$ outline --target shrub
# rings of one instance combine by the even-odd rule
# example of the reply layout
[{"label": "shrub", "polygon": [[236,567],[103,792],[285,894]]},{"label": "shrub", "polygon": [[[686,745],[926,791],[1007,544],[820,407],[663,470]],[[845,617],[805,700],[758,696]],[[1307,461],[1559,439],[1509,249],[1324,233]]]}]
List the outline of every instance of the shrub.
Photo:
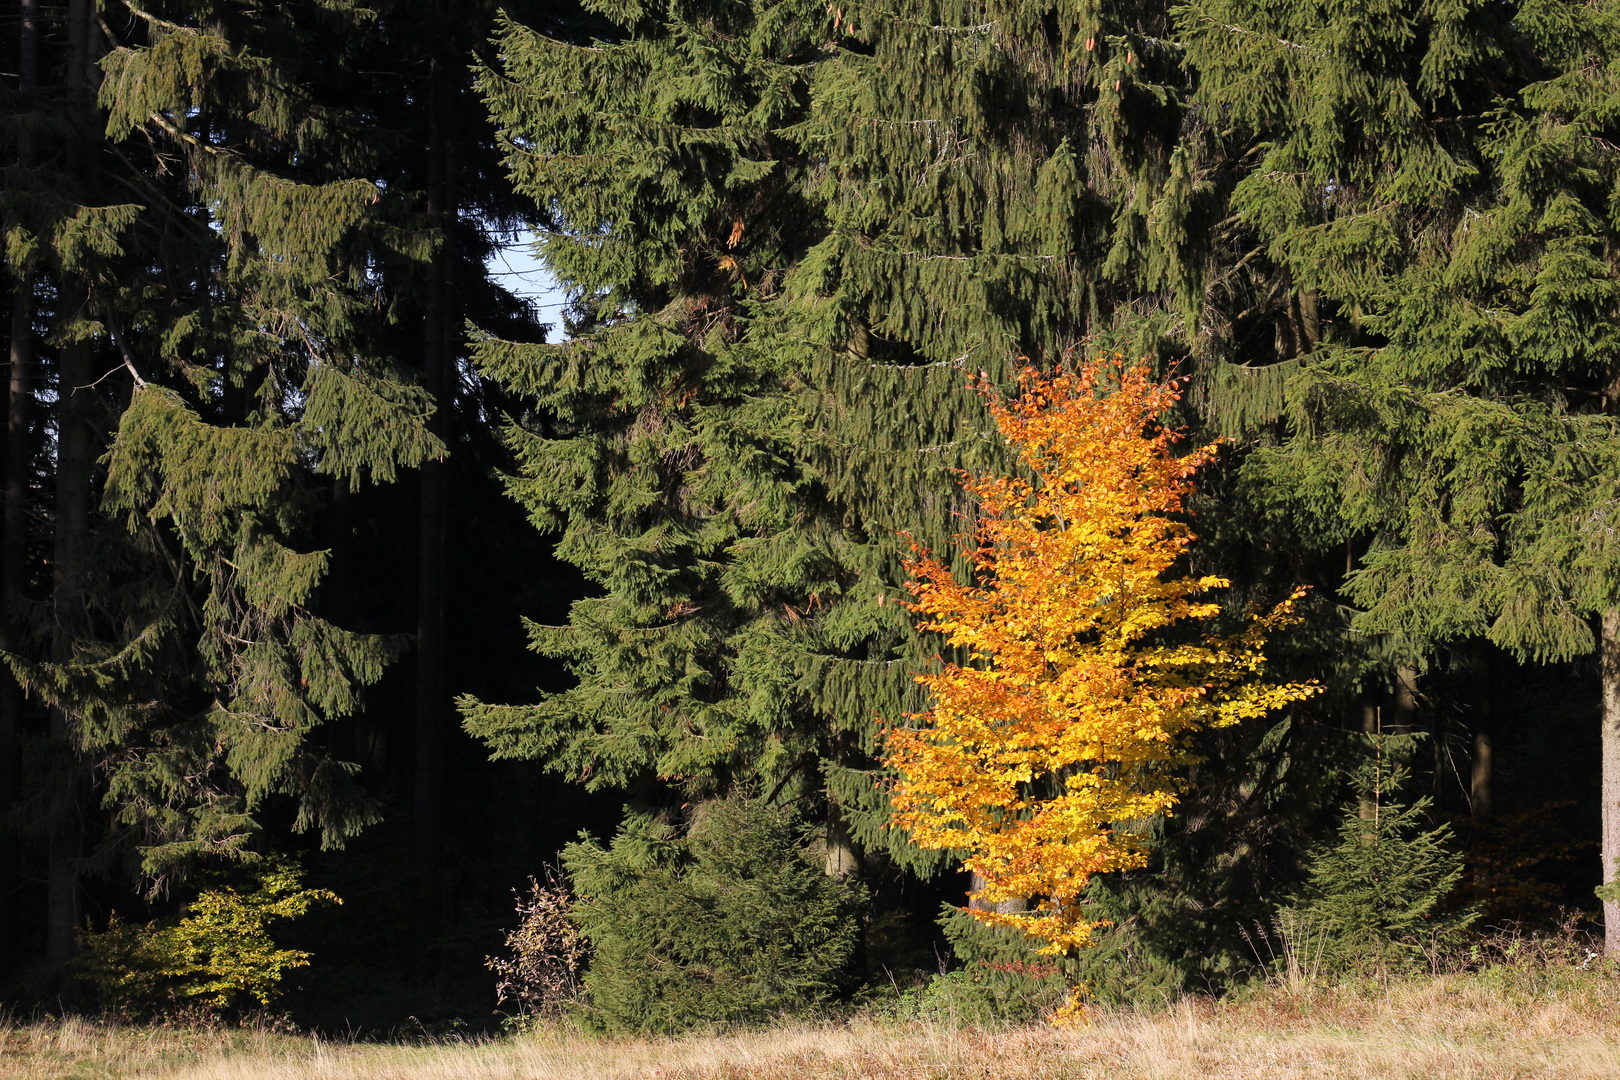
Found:
[{"label": "shrub", "polygon": [[301,888],[300,870],[278,862],[259,872],[254,890],[245,894],[227,887],[202,891],[176,918],[135,925],[124,922],[114,913],[105,932],[80,931],[77,965],[82,975],[97,988],[103,1008],[123,1013],[198,1011],[211,1015],[253,1001],[265,1006],[277,995],[287,970],[308,965],[309,952],[277,948],[267,929],[272,922],[297,918],[317,902],[342,903],[330,891]]},{"label": "shrub", "polygon": [[1024,1023],[1050,1014],[1063,1005],[1071,990],[1072,961],[1037,954],[1038,943],[1018,930],[981,923],[964,909],[946,904],[939,923],[960,967],[933,977],[917,997],[915,1009],[918,1018],[970,1026],[986,1027]]},{"label": "shrub", "polygon": [[607,849],[590,840],[568,846],[562,857],[576,893],[575,917],[594,954],[584,982],[589,1000],[582,1017],[593,1026],[616,1031],[650,1032],[765,1021],[781,1015],[807,1012],[830,999],[846,985],[858,934],[856,914],[865,890],[846,879],[830,877],[807,855],[792,814],[756,800],[734,798],[702,804],[690,817],[684,836],[676,826],[644,814],[631,814]]},{"label": "shrub", "polygon": [[573,917],[573,898],[554,870],[547,870],[544,884],[531,876],[527,896],[515,893],[519,927],[507,933],[505,941],[508,957],[486,957],[486,966],[500,978],[497,985],[498,1003],[515,1002],[524,1017],[556,1016],[579,998],[581,973],[588,950]]}]

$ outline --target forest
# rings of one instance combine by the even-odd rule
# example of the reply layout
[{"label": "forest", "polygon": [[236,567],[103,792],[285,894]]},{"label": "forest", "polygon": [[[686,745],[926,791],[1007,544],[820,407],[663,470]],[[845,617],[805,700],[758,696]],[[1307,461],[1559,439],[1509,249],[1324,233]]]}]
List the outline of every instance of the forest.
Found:
[{"label": "forest", "polygon": [[23,0],[0,18],[7,367],[0,570],[0,1007],[19,1015],[279,1021],[310,1031],[475,1035],[562,1021],[611,1036],[727,1030],[855,1013],[999,1024],[1326,976],[1386,978],[1478,963],[1504,940],[1591,941],[1580,969],[1619,959],[1620,715],[1620,4],[1610,0],[505,0]]}]

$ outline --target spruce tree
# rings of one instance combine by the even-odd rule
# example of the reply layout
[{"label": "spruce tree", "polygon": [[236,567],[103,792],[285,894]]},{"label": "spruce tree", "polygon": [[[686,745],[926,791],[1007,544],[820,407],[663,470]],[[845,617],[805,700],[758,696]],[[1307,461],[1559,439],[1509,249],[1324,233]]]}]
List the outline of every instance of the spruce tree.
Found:
[{"label": "spruce tree", "polygon": [[901,599],[905,533],[943,552],[972,510],[956,486],[956,469],[987,467],[1001,456],[969,377],[1003,378],[1019,355],[1053,366],[1089,331],[1109,332],[1116,308],[1157,327],[1181,317],[1179,226],[1160,224],[1157,189],[1190,183],[1165,164],[1178,127],[1179,56],[1163,45],[1166,13],[1147,4],[1065,6],[953,2],[835,8],[803,3],[717,2],[698,5],[590,4],[620,29],[586,48],[504,23],[496,66],[480,77],[516,182],[545,223],[540,252],[576,301],[569,342],[537,346],[483,336],[476,351],[481,368],[534,402],[508,429],[522,471],[510,484],[540,527],[561,532],[558,550],[601,588],[561,627],[533,626],[535,648],[569,662],[579,683],[532,706],[463,702],[468,727],[502,756],[534,757],[594,788],[628,788],[656,801],[659,782],[702,797],[748,778],[779,798],[811,798],[826,814],[830,869],[882,853],[927,866],[890,831],[872,760],[877,719],[918,709],[914,674],[929,667],[940,645],[915,633]]},{"label": "spruce tree", "polygon": [[[12,286],[4,554],[0,558],[0,595],[6,652],[65,657],[81,591],[88,490],[99,412],[93,352],[91,294],[115,277],[109,262],[138,209],[100,184],[100,118],[93,106],[100,54],[93,4],[76,0],[58,9],[24,3],[17,37],[20,77],[6,134],[17,163],[4,174],[6,261]],[[0,798],[7,813],[0,845],[0,908],[18,900],[17,860],[23,822],[45,850],[47,958],[56,969],[65,961],[77,922],[75,870],[83,769],[60,711],[41,717],[26,708],[8,670],[0,700]],[[42,741],[31,777],[21,773],[18,741]]]},{"label": "spruce tree", "polygon": [[[428,457],[404,484],[362,494],[339,476],[332,481],[333,573],[321,590],[322,613],[415,632],[407,674],[414,682],[413,700],[378,709],[346,733],[374,748],[369,760],[407,806],[412,837],[413,957],[419,975],[454,896],[445,862],[457,846],[449,827],[458,795],[449,781],[457,741],[452,694],[482,672],[455,669],[455,654],[469,651],[450,631],[497,537],[466,538],[481,522],[487,472],[510,464],[492,421],[507,409],[505,391],[467,369],[465,325],[469,319],[509,335],[539,334],[535,311],[501,286],[486,264],[496,242],[520,229],[528,205],[507,182],[486,112],[472,85],[471,55],[486,50],[497,7],[491,0],[394,1],[368,5],[376,14],[351,43],[340,35],[318,45],[342,55],[342,99],[358,128],[350,134],[367,150],[362,167],[378,183],[380,226],[415,239],[411,244],[372,247],[378,261],[371,287],[389,314],[364,328],[366,347],[413,370],[431,401],[430,430],[447,448],[444,457]],[[354,535],[357,522],[393,514],[410,536],[407,580],[387,582],[383,596],[365,596],[359,580],[378,576]],[[508,6],[563,32],[571,29],[572,5],[533,2]],[[459,564],[454,552],[471,544],[474,550]],[[396,709],[407,722],[397,727],[386,712]],[[377,538],[392,547],[397,537]]]},{"label": "spruce tree", "polygon": [[1372,735],[1369,759],[1355,779],[1359,797],[1344,806],[1336,840],[1314,851],[1308,865],[1308,888],[1291,923],[1309,936],[1296,944],[1341,970],[1383,976],[1411,971],[1455,944],[1476,915],[1471,911],[1445,911],[1444,902],[1462,876],[1462,859],[1447,847],[1448,827],[1426,828],[1427,798],[1404,803],[1399,794],[1408,774],[1400,765],[1396,744],[1404,737]]},{"label": "spruce tree", "polygon": [[594,1026],[618,1032],[663,1033],[688,1027],[756,1023],[807,1012],[829,1000],[847,982],[858,931],[852,917],[863,899],[860,885],[826,875],[802,844],[791,812],[756,799],[734,798],[703,803],[684,831],[647,815],[632,814],[608,848],[586,841],[568,846],[562,857],[579,898],[573,914],[593,952],[584,982],[587,998],[582,1016]]},{"label": "spruce tree", "polygon": [[[328,556],[314,544],[320,501],[333,484],[382,483],[444,451],[427,426],[432,403],[409,370],[381,349],[392,316],[382,292],[384,269],[423,264],[435,238],[414,215],[413,192],[379,186],[379,150],[353,60],[375,26],[375,13],[354,5],[316,3],[257,8],[180,3],[69,9],[69,46],[48,70],[67,87],[57,100],[40,100],[22,129],[60,134],[67,176],[18,169],[7,176],[8,256],[15,280],[37,274],[31,337],[12,332],[12,349],[39,347],[46,379],[24,387],[25,448],[40,433],[40,390],[54,403],[55,452],[38,481],[52,500],[48,602],[19,606],[35,629],[9,641],[10,667],[48,705],[58,770],[28,776],[19,818],[51,817],[49,961],[59,967],[72,943],[77,872],[129,873],[157,892],[205,860],[250,858],[262,845],[263,811],[272,798],[287,801],[291,825],[336,846],[377,815],[354,781],[355,766],[330,755],[315,732],[359,707],[359,693],[402,648],[402,637],[349,632],[317,613]],[[39,513],[40,489],[29,485],[6,510]],[[85,797],[102,800],[112,827],[99,830]],[[95,792],[63,781],[94,774]]]},{"label": "spruce tree", "polygon": [[[1254,502],[1294,525],[1303,544],[1351,560],[1342,593],[1359,610],[1350,624],[1411,666],[1442,644],[1486,640],[1530,660],[1547,661],[1603,648],[1618,656],[1620,575],[1609,530],[1620,429],[1615,424],[1617,282],[1608,259],[1617,222],[1609,195],[1617,171],[1611,65],[1620,46],[1620,24],[1612,5],[1388,3],[1377,9],[1197,0],[1177,8],[1178,33],[1198,82],[1194,110],[1221,122],[1231,241],[1249,250],[1218,283],[1203,370],[1213,414],[1233,428],[1268,433],[1245,463],[1244,478]],[[1620,843],[1620,703],[1620,662],[1604,664],[1605,881]],[[1606,904],[1607,922],[1620,923],[1620,909]]]}]

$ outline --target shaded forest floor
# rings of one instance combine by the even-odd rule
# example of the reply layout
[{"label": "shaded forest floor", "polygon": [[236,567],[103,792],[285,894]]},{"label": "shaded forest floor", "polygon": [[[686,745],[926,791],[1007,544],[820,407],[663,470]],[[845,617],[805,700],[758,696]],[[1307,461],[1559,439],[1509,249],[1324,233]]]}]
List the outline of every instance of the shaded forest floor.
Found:
[{"label": "shaded forest floor", "polygon": [[0,1078],[7,1080],[96,1080],[119,1077],[231,1080],[606,1080],[653,1077],[669,1080],[888,1080],[1026,1080],[1190,1078],[1523,1078],[1620,1077],[1620,971],[1565,969],[1532,971],[1502,969],[1379,985],[1291,990],[1277,985],[1224,1000],[1191,998],[1154,1010],[1095,1010],[1087,1025],[995,1031],[961,1030],[940,1024],[853,1022],[793,1026],[722,1036],[635,1040],[546,1032],[508,1038],[397,1043],[333,1041],[265,1029],[111,1025],[81,1020],[0,1023]]}]

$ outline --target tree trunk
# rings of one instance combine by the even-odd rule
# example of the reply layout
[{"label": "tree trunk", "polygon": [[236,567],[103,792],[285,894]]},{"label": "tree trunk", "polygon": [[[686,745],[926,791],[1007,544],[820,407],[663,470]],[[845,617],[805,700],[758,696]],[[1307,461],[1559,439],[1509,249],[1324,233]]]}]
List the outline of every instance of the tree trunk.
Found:
[{"label": "tree trunk", "polygon": [[[57,411],[58,432],[52,598],[52,659],[59,664],[71,660],[87,622],[83,554],[89,531],[91,473],[95,456],[95,437],[89,414],[93,363],[89,341],[79,341],[59,349]],[[56,796],[58,803],[48,838],[47,960],[52,971],[61,974],[66,996],[72,996],[65,969],[75,949],[80,913],[77,867],[83,826],[81,815],[84,794],[73,744],[72,719],[58,707],[50,710],[50,737],[66,770]]]},{"label": "tree trunk", "polygon": [[[1614,887],[1616,880],[1616,859],[1620,857],[1620,608],[1612,608],[1602,615],[1601,656],[1601,747],[1602,881],[1605,886]],[[1605,936],[1605,957],[1612,960],[1620,957],[1620,901],[1606,898],[1603,902],[1603,917]]]},{"label": "tree trunk", "polygon": [[[329,622],[345,629],[355,629],[353,616],[354,600],[353,592],[354,526],[353,493],[347,476],[335,476],[332,481],[329,520],[329,557],[327,574],[322,587],[322,614]],[[338,761],[356,761],[357,755],[359,715],[329,719],[324,726],[328,732],[329,752]]]},{"label": "tree trunk", "polygon": [[[14,651],[20,643],[14,619],[26,579],[29,430],[33,360],[33,277],[30,267],[11,267],[14,275],[10,333],[7,435],[5,442],[5,502],[0,533],[0,649]],[[19,24],[17,143],[17,166],[25,171],[33,166],[32,95],[38,84],[39,0],[21,0]],[[20,741],[24,700],[22,690],[8,667],[0,671],[0,816],[15,806],[21,779]],[[17,906],[19,845],[12,828],[0,822],[0,977],[11,975],[18,962]]]},{"label": "tree trunk", "polygon": [[1472,820],[1477,824],[1487,821],[1493,816],[1492,780],[1493,776],[1493,733],[1487,728],[1481,727],[1475,731],[1473,739],[1473,752],[1470,789],[1470,807]]},{"label": "tree trunk", "polygon": [[[419,529],[417,692],[415,723],[414,808],[415,899],[414,910],[416,957],[419,977],[428,974],[428,955],[437,934],[442,812],[442,737],[448,711],[445,677],[445,548],[449,475],[442,460],[429,460],[422,466]],[[448,128],[438,97],[443,91],[437,84],[444,76],[437,60],[429,77],[435,84],[430,88],[428,218],[441,232],[441,242],[429,267],[424,318],[424,383],[435,404],[431,429],[447,441],[452,402],[448,384],[451,225],[455,217],[450,193]]]},{"label": "tree trunk", "polygon": [[[1369,702],[1362,702],[1355,707],[1360,712],[1360,726],[1364,736],[1381,736],[1381,716],[1379,706]],[[1358,796],[1358,819],[1372,821],[1375,811],[1374,802],[1369,792],[1362,791]]]},{"label": "tree trunk", "polygon": [[1476,826],[1487,821],[1493,816],[1493,722],[1494,686],[1492,656],[1488,646],[1481,645],[1475,652],[1475,662],[1470,673],[1475,703],[1469,796],[1471,819]]},{"label": "tree trunk", "polygon": [[[13,616],[26,570],[26,520],[23,503],[26,493],[27,433],[26,383],[31,364],[31,275],[25,271],[21,281],[14,282],[11,328],[8,430],[5,445],[5,502],[0,550],[0,650],[13,651],[19,643]],[[0,670],[0,980],[14,972],[18,959],[17,907],[19,843],[13,829],[2,817],[12,810],[18,797],[21,774],[20,741],[24,700],[22,690],[8,666]]]},{"label": "tree trunk", "polygon": [[830,877],[845,877],[858,873],[860,869],[859,857],[839,808],[835,805],[830,807],[826,828],[826,845],[824,861],[824,871]]},{"label": "tree trunk", "polygon": [[[990,911],[1001,914],[1021,913],[1028,910],[1028,899],[1013,899],[992,903],[970,897],[969,908],[973,910]],[[985,887],[986,881],[983,876],[975,872],[971,875],[970,893],[977,893]]]},{"label": "tree trunk", "polygon": [[1391,734],[1408,735],[1417,729],[1417,671],[1410,667],[1402,667],[1397,670],[1393,706],[1393,714],[1388,729]]},{"label": "tree trunk", "polygon": [[[87,627],[84,550],[89,536],[92,470],[96,456],[96,438],[90,406],[95,393],[92,346],[89,340],[76,340],[57,349],[55,516],[52,555],[52,660],[58,663],[70,662]],[[72,717],[55,706],[50,711],[49,737],[64,773],[58,777],[47,840],[47,964],[58,984],[61,1000],[71,1008],[77,1000],[77,982],[68,974],[80,921],[80,894],[77,865],[81,852],[85,795],[72,727]],[[66,83],[76,125],[68,137],[67,160],[71,177],[84,192],[93,188],[101,124],[94,96],[100,73],[94,68],[96,28],[94,0],[71,0],[68,10],[68,58]],[[63,320],[93,317],[88,282],[70,279],[59,284]]]},{"label": "tree trunk", "polygon": [[[11,328],[8,427],[5,449],[5,501],[0,549],[0,649],[14,651],[20,642],[13,616],[25,581],[27,527],[26,510],[28,449],[28,381],[32,365],[32,276],[25,268],[20,281],[14,282]],[[0,815],[8,814],[17,802],[21,777],[20,737],[22,729],[23,693],[9,667],[0,668]],[[12,826],[0,820],[0,978],[11,975],[18,961],[17,911],[19,843]]]}]

